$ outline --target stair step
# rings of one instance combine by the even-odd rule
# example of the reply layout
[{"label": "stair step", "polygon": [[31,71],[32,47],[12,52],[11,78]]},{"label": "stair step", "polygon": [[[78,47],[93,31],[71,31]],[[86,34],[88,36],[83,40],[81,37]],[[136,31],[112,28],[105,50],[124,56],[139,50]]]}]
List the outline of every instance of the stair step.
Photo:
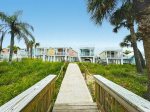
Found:
[{"label": "stair step", "polygon": [[96,103],[87,103],[83,104],[55,104],[54,109],[53,107],[53,112],[99,112],[97,107]]}]

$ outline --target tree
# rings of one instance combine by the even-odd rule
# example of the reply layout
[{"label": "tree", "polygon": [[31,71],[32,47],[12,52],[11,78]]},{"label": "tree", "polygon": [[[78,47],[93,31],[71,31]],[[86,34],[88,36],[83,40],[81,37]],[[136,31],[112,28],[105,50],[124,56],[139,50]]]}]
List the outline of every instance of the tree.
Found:
[{"label": "tree", "polygon": [[36,48],[41,45],[39,44],[41,43],[35,43],[34,48],[34,59],[36,56]]},{"label": "tree", "polygon": [[3,48],[3,41],[6,34],[6,31],[1,31],[0,44],[0,55],[1,53],[1,52]]},{"label": "tree", "polygon": [[[21,48],[17,46],[13,46],[13,53],[16,54],[17,54],[17,51],[21,49]],[[10,48],[10,46],[7,47]]]},{"label": "tree", "polygon": [[0,55],[3,47],[2,46],[4,38],[7,32],[7,29],[4,29],[8,26],[4,23],[3,25],[3,21],[6,20],[7,17],[5,13],[1,12],[0,13],[0,19],[2,23],[0,25],[0,35],[1,33],[0,42]]},{"label": "tree", "polygon": [[33,52],[33,48],[35,41],[31,40],[28,42],[28,46],[30,49],[30,56],[32,59],[33,55],[32,57]]},{"label": "tree", "polygon": [[137,45],[136,38],[136,34],[134,29],[135,15],[133,8],[133,4],[129,2],[126,2],[112,14],[110,18],[110,22],[114,27],[115,25],[114,32],[117,32],[121,27],[125,27],[130,30],[130,35],[131,33],[130,40],[132,43],[132,45],[134,53],[136,65],[137,71],[139,73],[143,73],[143,71],[142,64],[141,64],[139,51]]},{"label": "tree", "polygon": [[142,34],[142,38],[144,47],[146,62],[147,69],[148,73],[148,81],[147,96],[150,101],[150,36],[149,38],[150,32],[150,0],[119,0],[88,0],[88,12],[91,13],[91,17],[95,22],[97,24],[102,24],[103,20],[109,18],[112,12],[114,12],[119,6],[117,7],[118,2],[122,2],[128,1],[132,2],[133,1],[134,9],[139,26],[139,30]]},{"label": "tree", "polygon": [[29,31],[32,30],[33,32],[33,27],[27,23],[20,21],[19,18],[22,13],[21,11],[17,11],[19,12],[15,12],[12,16],[7,16],[6,19],[3,20],[7,23],[7,27],[9,28],[10,36],[11,34],[10,47],[9,62],[13,61],[12,60],[13,53],[14,41],[15,38],[19,39],[19,40],[23,38],[23,39],[31,37],[29,38],[32,38],[34,41],[34,38],[31,32]]},{"label": "tree", "polygon": [[[127,35],[124,39],[120,44],[121,47],[128,47],[126,48],[131,47],[132,47],[131,35]],[[145,68],[145,61],[142,54],[138,48],[139,57],[142,65],[142,68]],[[138,37],[141,35],[138,33],[136,33],[137,41],[141,41],[141,37]]]},{"label": "tree", "polygon": [[39,45],[40,47],[40,43],[35,43],[35,47],[36,49]]},{"label": "tree", "polygon": [[133,1],[135,12],[137,16],[137,20],[139,24],[139,31],[141,32],[142,36],[143,43],[144,47],[145,55],[147,70],[148,76],[148,84],[147,95],[146,95],[150,101],[150,0],[133,0]]},{"label": "tree", "polygon": [[127,50],[123,52],[125,55],[128,55],[132,52],[128,50]]}]

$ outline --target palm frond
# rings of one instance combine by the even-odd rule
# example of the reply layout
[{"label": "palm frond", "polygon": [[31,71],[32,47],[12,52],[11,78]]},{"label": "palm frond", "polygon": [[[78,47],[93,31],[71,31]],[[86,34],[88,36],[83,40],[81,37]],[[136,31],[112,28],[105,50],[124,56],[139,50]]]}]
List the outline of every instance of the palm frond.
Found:
[{"label": "palm frond", "polygon": [[114,10],[116,8],[117,0],[88,0],[88,8],[87,6],[88,11],[91,15],[91,19],[94,20],[95,23],[98,24],[102,24],[102,22],[103,20],[108,18],[108,16],[109,18],[111,14]]},{"label": "palm frond", "polygon": [[0,18],[3,22],[4,21],[9,17],[3,12],[0,12]]},{"label": "palm frond", "polygon": [[126,2],[118,9],[112,14],[110,18],[110,22],[113,26],[117,26],[122,23],[126,23],[124,25],[124,27],[128,27],[128,26],[130,23],[131,22],[135,21],[135,15],[133,9],[133,4],[128,1],[129,2]]}]

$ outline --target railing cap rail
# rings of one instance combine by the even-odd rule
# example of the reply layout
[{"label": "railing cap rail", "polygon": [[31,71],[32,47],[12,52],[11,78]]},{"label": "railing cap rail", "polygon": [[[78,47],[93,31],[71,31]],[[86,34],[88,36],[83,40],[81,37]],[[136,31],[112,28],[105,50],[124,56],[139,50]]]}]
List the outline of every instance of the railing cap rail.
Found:
[{"label": "railing cap rail", "polygon": [[107,79],[99,75],[94,75],[94,78],[96,82],[100,85],[102,85],[109,89],[109,90],[113,92],[118,96],[125,101],[130,105],[136,109],[141,112],[150,112],[150,102],[137,95],[130,91],[122,87]]},{"label": "railing cap rail", "polygon": [[18,112],[22,110],[28,103],[32,101],[34,97],[36,97],[37,94],[41,92],[41,90],[42,90],[50,83],[56,78],[56,75],[49,75],[43,79],[35,84],[35,85],[32,86],[17,96],[0,107],[0,112]]}]

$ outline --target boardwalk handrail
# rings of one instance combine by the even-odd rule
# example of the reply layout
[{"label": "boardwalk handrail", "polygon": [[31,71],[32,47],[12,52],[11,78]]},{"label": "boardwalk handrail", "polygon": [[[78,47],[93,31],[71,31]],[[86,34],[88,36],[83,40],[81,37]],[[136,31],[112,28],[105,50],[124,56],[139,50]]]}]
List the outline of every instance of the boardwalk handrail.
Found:
[{"label": "boardwalk handrail", "polygon": [[34,85],[17,96],[5,104],[0,107],[0,112],[18,112],[22,111],[23,112],[34,112],[32,111],[41,112],[46,112],[50,111],[51,107],[52,107],[54,91],[55,85],[56,75],[50,75],[46,77],[45,78]]},{"label": "boardwalk handrail", "polygon": [[66,65],[66,61],[61,67],[59,74],[57,76],[56,80],[58,80],[61,75],[64,75],[63,71],[64,73],[64,68]]},{"label": "boardwalk handrail", "polygon": [[91,74],[87,68],[82,62],[81,64],[83,67],[85,71],[83,72],[85,72],[84,77],[85,80],[87,80],[87,75],[90,75]]},{"label": "boardwalk handrail", "polygon": [[94,75],[95,83],[95,89],[96,101],[101,112],[150,112],[150,102],[133,93],[122,87],[103,77],[99,75]]}]

